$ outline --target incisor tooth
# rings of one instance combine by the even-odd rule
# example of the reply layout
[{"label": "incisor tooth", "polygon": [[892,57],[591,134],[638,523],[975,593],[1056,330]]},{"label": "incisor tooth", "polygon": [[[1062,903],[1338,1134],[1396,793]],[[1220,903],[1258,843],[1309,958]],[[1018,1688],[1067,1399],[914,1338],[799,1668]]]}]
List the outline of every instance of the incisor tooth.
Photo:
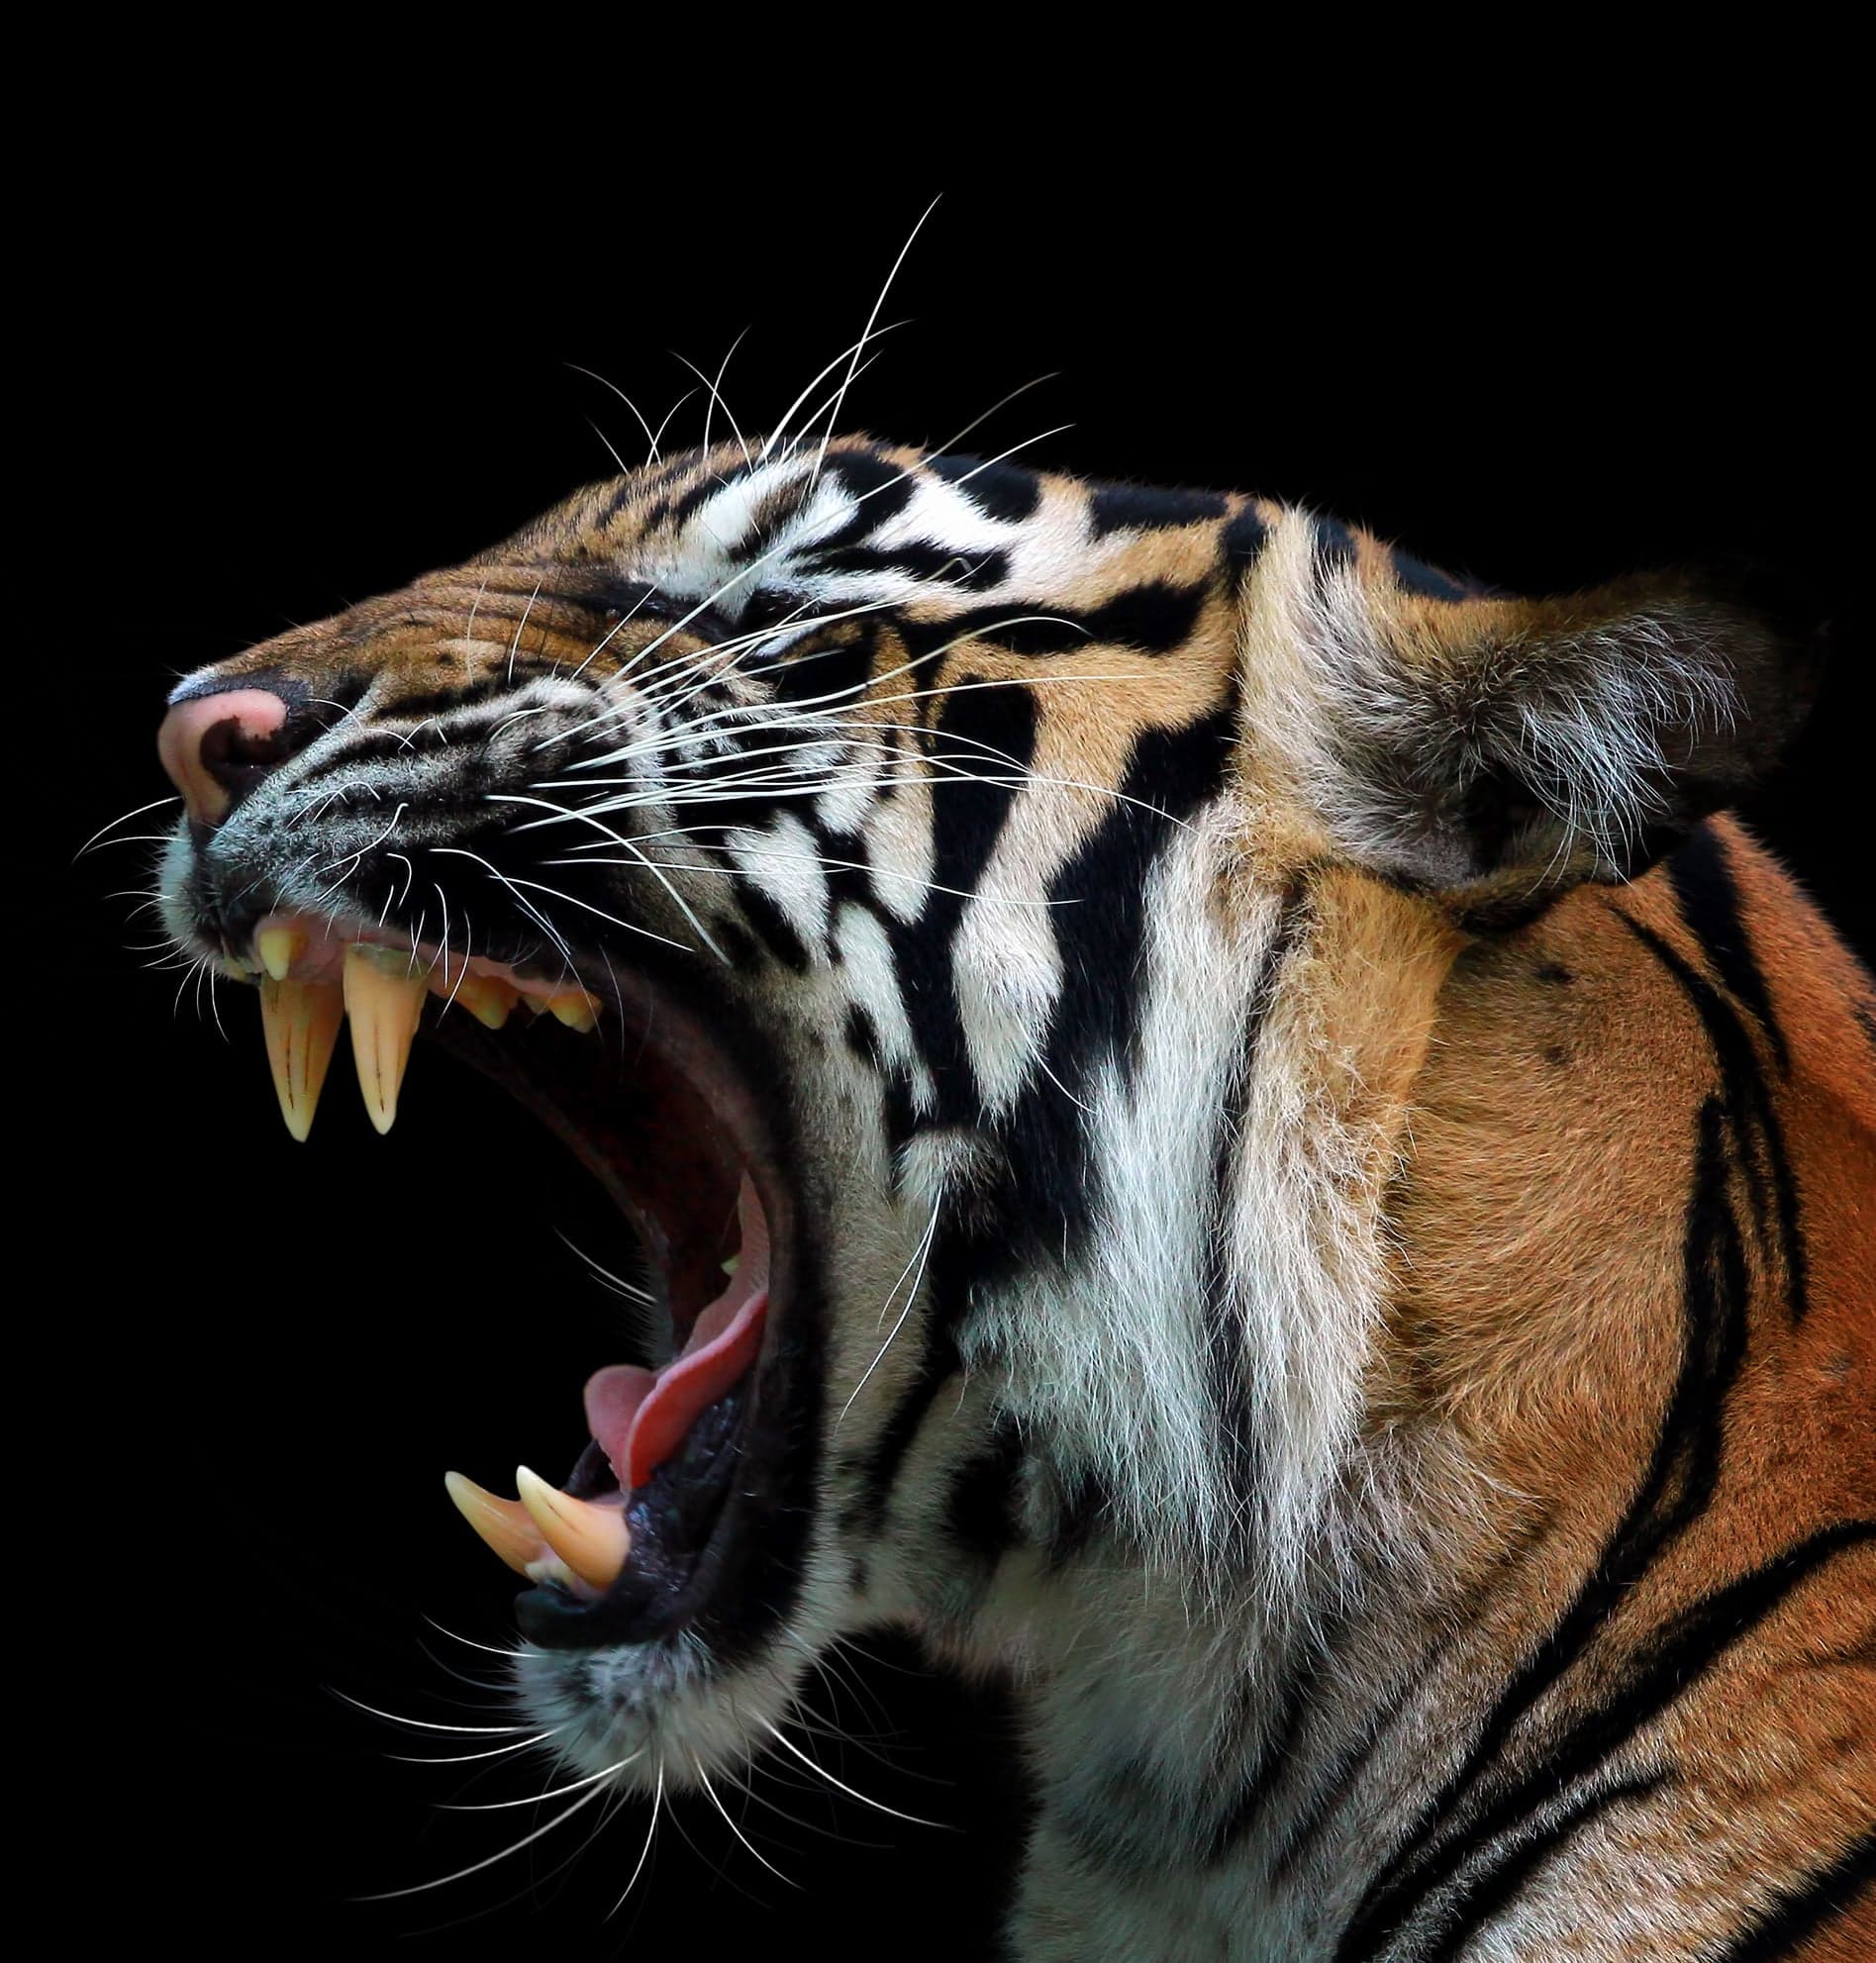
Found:
[{"label": "incisor tooth", "polygon": [[256,934],[255,949],[266,974],[276,982],[286,980],[294,962],[306,948],[309,939],[305,933],[283,926],[274,926],[262,930]]},{"label": "incisor tooth", "polygon": [[463,978],[455,990],[453,999],[488,1028],[499,1029],[506,1023],[517,1001],[519,992],[510,984],[494,976],[470,974]]},{"label": "incisor tooth", "polygon": [[264,1038],[275,1089],[286,1128],[297,1141],[308,1137],[345,1013],[343,992],[336,984],[263,978],[259,987]]},{"label": "incisor tooth", "polygon": [[452,1470],[444,1475],[445,1489],[459,1512],[484,1542],[516,1573],[526,1574],[529,1562],[541,1559],[547,1551],[541,1534],[527,1511],[517,1502],[502,1499]]},{"label": "incisor tooth", "polygon": [[581,991],[568,991],[555,994],[548,999],[547,1006],[554,1017],[566,1027],[582,1032],[592,1032],[597,1027],[596,1005],[593,999]]},{"label": "incisor tooth", "polygon": [[394,1122],[399,1091],[428,989],[428,969],[411,966],[412,956],[401,950],[351,942],[345,950],[344,1001],[350,1022],[357,1074],[367,1112],[377,1131],[387,1134]]},{"label": "incisor tooth", "polygon": [[631,1543],[622,1507],[604,1507],[580,1501],[556,1489],[524,1466],[518,1468],[516,1477],[521,1503],[549,1547],[579,1578],[600,1589],[609,1586],[623,1569]]}]

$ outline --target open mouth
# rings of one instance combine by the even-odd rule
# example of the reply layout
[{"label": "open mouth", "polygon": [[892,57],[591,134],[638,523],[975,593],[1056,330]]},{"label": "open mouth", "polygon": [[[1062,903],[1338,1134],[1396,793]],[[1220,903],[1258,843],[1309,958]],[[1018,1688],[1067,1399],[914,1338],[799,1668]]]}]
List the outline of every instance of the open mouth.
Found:
[{"label": "open mouth", "polygon": [[786,1421],[788,1372],[766,1366],[793,1281],[793,1199],[749,1074],[693,1012],[643,975],[608,973],[601,988],[410,941],[365,926],[275,912],[256,925],[249,967],[259,984],[267,1048],[283,1116],[295,1137],[306,1138],[343,1024],[348,1021],[364,1104],[379,1131],[390,1129],[411,1046],[420,1029],[496,1081],[568,1144],[625,1217],[656,1276],[651,1308],[663,1330],[660,1356],[602,1367],[584,1387],[590,1441],[560,1488],[522,1467],[517,1500],[506,1500],[451,1472],[448,1493],[484,1542],[533,1585],[516,1604],[522,1632],[546,1647],[579,1648],[647,1641],[693,1625],[744,1627],[776,1549],[770,1516],[796,1512],[805,1427]]}]

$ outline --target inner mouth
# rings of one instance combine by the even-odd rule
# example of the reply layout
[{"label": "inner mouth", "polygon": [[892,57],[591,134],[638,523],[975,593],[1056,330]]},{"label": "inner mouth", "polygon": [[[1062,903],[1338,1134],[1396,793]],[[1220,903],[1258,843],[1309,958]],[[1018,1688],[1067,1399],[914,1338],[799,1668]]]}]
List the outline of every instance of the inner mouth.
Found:
[{"label": "inner mouth", "polygon": [[793,1480],[775,1461],[790,1426],[757,1423],[771,1301],[787,1293],[793,1197],[780,1177],[766,1114],[731,1053],[692,1013],[643,976],[607,973],[603,996],[577,979],[409,942],[374,928],[274,913],[258,922],[247,966],[259,983],[269,1057],[288,1129],[306,1137],[342,1024],[348,1018],[365,1105],[379,1130],[390,1129],[412,1040],[420,1029],[498,1083],[569,1145],[627,1220],[656,1278],[649,1305],[662,1335],[651,1357],[600,1368],[583,1390],[590,1440],[561,1488],[521,1467],[512,1501],[451,1472],[449,1496],[487,1545],[534,1585],[516,1604],[523,1633],[550,1647],[586,1647],[653,1639],[707,1618],[736,1617],[764,1501]]}]

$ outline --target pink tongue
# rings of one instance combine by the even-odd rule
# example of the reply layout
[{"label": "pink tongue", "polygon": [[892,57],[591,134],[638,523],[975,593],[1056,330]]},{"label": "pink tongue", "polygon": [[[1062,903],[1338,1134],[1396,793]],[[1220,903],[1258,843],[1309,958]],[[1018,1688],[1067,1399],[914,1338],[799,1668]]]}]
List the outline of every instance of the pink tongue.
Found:
[{"label": "pink tongue", "polygon": [[655,1372],[634,1365],[607,1366],[594,1374],[585,1387],[584,1404],[589,1432],[607,1456],[625,1492],[637,1491],[673,1452],[696,1420],[751,1367],[760,1347],[767,1306],[769,1253],[766,1220],[746,1175],[739,1195],[741,1247],[736,1276],[727,1290],[700,1313],[681,1355]]},{"label": "pink tongue", "polygon": [[684,1355],[655,1372],[628,1364],[604,1367],[589,1380],[583,1395],[589,1432],[605,1452],[624,1491],[637,1491],[674,1450],[702,1413],[728,1391],[753,1363],[760,1345],[768,1299],[765,1286],[736,1308],[724,1300],[703,1313]]}]

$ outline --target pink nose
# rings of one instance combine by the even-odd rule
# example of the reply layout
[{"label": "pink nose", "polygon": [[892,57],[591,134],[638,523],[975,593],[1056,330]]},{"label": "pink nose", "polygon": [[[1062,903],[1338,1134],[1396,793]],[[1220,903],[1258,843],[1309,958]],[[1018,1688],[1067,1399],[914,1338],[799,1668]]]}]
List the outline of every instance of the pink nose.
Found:
[{"label": "pink nose", "polygon": [[267,690],[249,687],[227,690],[187,700],[170,709],[158,732],[158,755],[163,768],[182,794],[190,817],[202,826],[220,825],[238,800],[290,751],[279,736],[290,712],[286,701]]}]

